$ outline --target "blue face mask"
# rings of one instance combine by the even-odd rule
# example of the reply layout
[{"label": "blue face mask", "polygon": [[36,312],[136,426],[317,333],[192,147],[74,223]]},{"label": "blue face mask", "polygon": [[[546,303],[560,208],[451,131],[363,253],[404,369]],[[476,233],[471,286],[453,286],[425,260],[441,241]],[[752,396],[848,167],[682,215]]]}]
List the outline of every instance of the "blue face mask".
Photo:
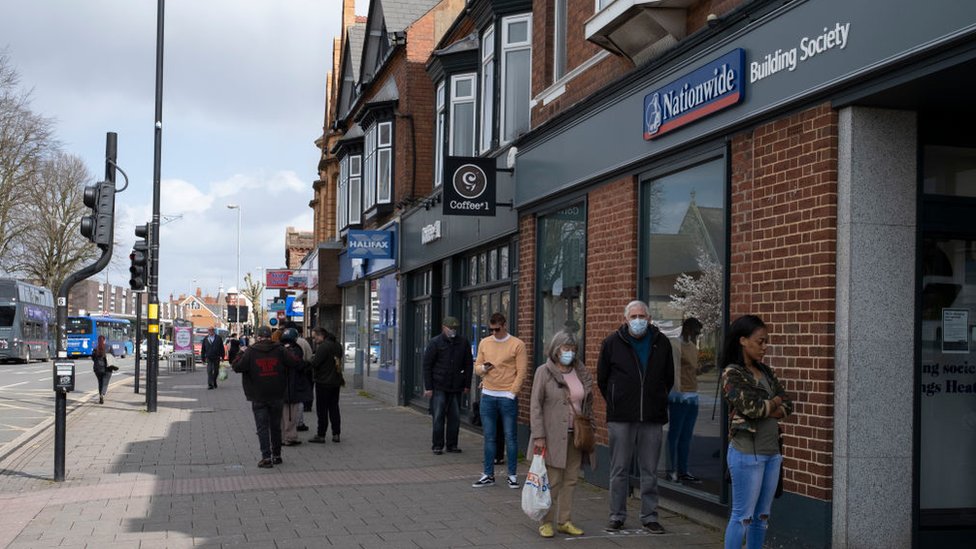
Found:
[{"label": "blue face mask", "polygon": [[647,319],[640,318],[630,319],[628,323],[630,331],[632,335],[640,337],[646,332],[648,323]]},{"label": "blue face mask", "polygon": [[565,351],[560,353],[560,363],[565,366],[570,365],[573,361],[575,354],[573,351]]}]

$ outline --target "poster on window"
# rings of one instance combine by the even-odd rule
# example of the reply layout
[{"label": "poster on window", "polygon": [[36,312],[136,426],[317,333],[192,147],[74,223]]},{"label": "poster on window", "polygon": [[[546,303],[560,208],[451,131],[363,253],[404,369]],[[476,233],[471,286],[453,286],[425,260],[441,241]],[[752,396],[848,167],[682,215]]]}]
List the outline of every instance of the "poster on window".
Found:
[{"label": "poster on window", "polygon": [[956,309],[944,308],[942,311],[942,330],[943,334],[942,343],[942,353],[970,353],[969,325],[969,309]]},{"label": "poster on window", "polygon": [[495,216],[496,203],[495,158],[456,157],[448,156],[444,162],[443,215],[480,216]]}]

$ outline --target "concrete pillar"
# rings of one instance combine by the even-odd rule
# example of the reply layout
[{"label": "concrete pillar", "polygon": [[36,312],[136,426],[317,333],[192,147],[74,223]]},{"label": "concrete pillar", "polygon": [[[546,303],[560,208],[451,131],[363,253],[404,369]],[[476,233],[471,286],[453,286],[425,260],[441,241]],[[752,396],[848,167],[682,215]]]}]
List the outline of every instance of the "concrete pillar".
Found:
[{"label": "concrete pillar", "polygon": [[916,114],[911,112],[852,107],[840,110],[839,123],[836,347],[835,352],[835,394],[833,519],[833,548],[909,548],[911,544],[914,337],[917,175]]}]

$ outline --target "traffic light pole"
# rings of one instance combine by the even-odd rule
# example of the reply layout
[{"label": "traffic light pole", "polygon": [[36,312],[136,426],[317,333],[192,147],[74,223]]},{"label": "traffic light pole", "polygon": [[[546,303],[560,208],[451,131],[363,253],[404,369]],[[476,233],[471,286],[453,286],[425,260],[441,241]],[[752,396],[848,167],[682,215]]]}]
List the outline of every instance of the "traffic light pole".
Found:
[{"label": "traffic light pole", "polygon": [[[72,287],[77,283],[103,270],[110,262],[112,255],[112,240],[111,224],[109,224],[108,245],[98,245],[103,254],[95,263],[67,276],[58,291],[56,312],[57,332],[57,358],[67,359],[67,338],[68,296]],[[54,480],[59,483],[65,480],[66,417],[66,390],[58,389],[56,393],[55,406],[55,437]],[[106,137],[106,153],[105,180],[111,183],[114,191],[116,170],[117,148],[117,133],[109,132]]]},{"label": "traffic light pole", "polygon": [[159,257],[160,194],[162,123],[163,60],[165,0],[157,0],[156,84],[155,93],[153,187],[153,206],[150,235],[150,262],[147,317],[148,345],[146,392],[147,412],[157,412],[157,385],[159,366],[159,327],[158,269]]},{"label": "traffic light pole", "polygon": [[137,394],[140,392],[140,365],[141,353],[142,331],[142,296],[143,292],[136,292],[136,314],[135,337],[135,344],[134,383],[134,393]]}]

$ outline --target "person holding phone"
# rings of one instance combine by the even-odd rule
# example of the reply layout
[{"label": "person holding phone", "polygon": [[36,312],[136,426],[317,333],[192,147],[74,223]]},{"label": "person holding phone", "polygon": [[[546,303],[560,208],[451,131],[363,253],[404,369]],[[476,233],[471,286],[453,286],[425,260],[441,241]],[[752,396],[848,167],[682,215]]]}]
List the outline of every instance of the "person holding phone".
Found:
[{"label": "person holding phone", "polygon": [[472,486],[477,488],[495,485],[494,471],[496,453],[497,417],[501,417],[507,450],[508,486],[513,489],[519,488],[517,473],[517,441],[516,424],[518,412],[517,396],[527,376],[527,357],[524,342],[507,332],[505,316],[500,313],[493,313],[489,320],[489,329],[492,335],[484,338],[479,342],[474,368],[475,373],[481,377],[483,386],[480,408],[484,438],[483,474]]}]

